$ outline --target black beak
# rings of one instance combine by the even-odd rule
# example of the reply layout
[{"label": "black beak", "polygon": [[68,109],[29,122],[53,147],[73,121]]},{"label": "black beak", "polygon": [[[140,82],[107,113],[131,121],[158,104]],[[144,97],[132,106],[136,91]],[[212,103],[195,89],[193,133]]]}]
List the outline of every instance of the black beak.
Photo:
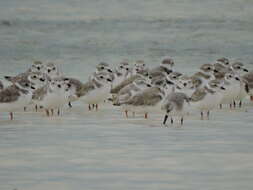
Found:
[{"label": "black beak", "polygon": [[38,67],[37,68],[40,72],[40,67]]},{"label": "black beak", "polygon": [[107,79],[107,81],[112,82],[112,80],[111,79]]},{"label": "black beak", "polygon": [[110,69],[106,70],[111,73],[114,72]]},{"label": "black beak", "polygon": [[32,86],[31,85],[31,89],[35,90],[36,88]]},{"label": "black beak", "polygon": [[182,84],[184,85],[185,88],[187,84],[187,83]]},{"label": "black beak", "polygon": [[71,86],[72,85],[68,83],[67,85],[69,89]]},{"label": "black beak", "polygon": [[239,81],[241,80],[237,77],[234,78],[238,81]]},{"label": "black beak", "polygon": [[168,117],[168,115],[165,115],[163,123],[163,125],[165,125],[167,121]]},{"label": "black beak", "polygon": [[227,89],[223,87],[219,87],[221,88],[220,89],[225,90]]},{"label": "black beak", "polygon": [[149,84],[147,84],[147,87],[151,87],[151,85]]},{"label": "black beak", "polygon": [[40,78],[40,81],[44,82],[45,80],[46,79]]},{"label": "black beak", "polygon": [[48,73],[52,72],[50,71],[52,70],[48,69]]},{"label": "black beak", "polygon": [[248,69],[243,69],[244,72],[249,72]]},{"label": "black beak", "polygon": [[59,87],[57,88],[61,88],[61,85],[60,84],[56,85]]},{"label": "black beak", "polygon": [[215,68],[214,73],[218,73],[218,69],[217,71]]}]

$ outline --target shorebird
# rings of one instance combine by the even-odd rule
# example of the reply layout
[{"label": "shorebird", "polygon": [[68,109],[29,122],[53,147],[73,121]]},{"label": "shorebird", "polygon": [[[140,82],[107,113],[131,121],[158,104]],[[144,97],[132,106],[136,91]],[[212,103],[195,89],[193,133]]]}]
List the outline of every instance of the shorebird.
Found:
[{"label": "shorebird", "polygon": [[107,99],[110,92],[111,85],[112,81],[111,76],[104,72],[100,72],[102,73],[94,73],[92,77],[88,82],[82,85],[82,87],[78,93],[77,96],[80,100],[88,104],[89,104],[89,110],[91,110],[91,105],[93,105],[96,107],[96,111],[98,108],[98,104],[102,102],[106,99]]},{"label": "shorebird", "polygon": [[182,126],[184,121],[184,116],[187,112],[184,111],[184,106],[185,102],[189,103],[190,102],[190,98],[185,94],[180,92],[172,92],[167,96],[163,102],[161,109],[166,111],[165,118],[164,116],[163,124],[165,125],[170,114],[171,118],[171,124],[173,124],[174,120],[173,121],[173,116],[177,116],[180,117],[180,122]]},{"label": "shorebird", "polygon": [[55,63],[50,62],[46,64],[45,65],[43,71],[44,73],[48,75],[51,79],[59,77],[61,77],[61,74],[58,67],[57,67]]},{"label": "shorebird", "polygon": [[253,72],[250,72],[242,76],[242,80],[245,81],[248,86],[248,95],[250,96],[250,100],[253,101]]},{"label": "shorebird", "polygon": [[149,76],[149,74],[147,70],[142,70],[140,71],[139,71],[135,74],[137,75],[134,75],[124,80],[119,84],[110,90],[110,93],[113,94],[117,94],[121,89],[130,84],[137,79],[142,78],[148,78]]},{"label": "shorebird", "polygon": [[191,96],[196,89],[196,85],[195,87],[193,78],[186,75],[184,75],[179,78],[177,84],[176,82],[177,87],[175,89],[176,92],[182,92],[188,96],[191,97]]},{"label": "shorebird", "polygon": [[35,91],[32,98],[33,102],[46,111],[46,114],[49,118],[50,114],[50,110],[52,116],[54,113],[54,109],[58,109],[58,115],[60,115],[60,108],[64,106],[69,100],[69,96],[73,94],[69,91],[69,90],[71,86],[70,84],[65,84],[67,83],[63,80],[59,78],[56,78],[51,80],[48,84],[40,88]]},{"label": "shorebird", "polygon": [[193,77],[197,77],[197,78],[201,79],[202,83],[201,81],[201,87],[203,87],[210,81],[214,79],[215,79],[214,72],[214,66],[211,64],[204,64],[200,67],[200,71],[196,72],[193,76]]},{"label": "shorebird", "polygon": [[174,65],[174,60],[172,58],[168,57],[167,57],[163,59],[160,65],[160,66],[154,68],[149,71],[150,74],[152,75],[152,74],[157,72],[161,72],[165,74],[170,74],[172,72],[172,68]]},{"label": "shorebird", "polygon": [[[223,104],[227,104],[231,106],[229,107],[232,108],[232,104],[233,105],[236,98],[239,94],[240,93],[241,83],[238,75],[237,75],[232,71],[226,73],[223,80],[224,82],[224,86],[226,89],[223,93],[223,97],[221,101],[220,107],[221,109]],[[235,108],[235,105],[234,106]]]},{"label": "shorebird", "polygon": [[196,91],[192,94],[191,99],[192,105],[198,109],[200,111],[201,115],[201,119],[203,119],[204,115],[204,111],[208,112],[207,113],[207,117],[209,120],[210,111],[217,107],[220,104],[223,97],[222,91],[226,90],[221,82],[222,81],[216,80],[210,80],[205,87],[196,89]]},{"label": "shorebird", "polygon": [[23,79],[12,83],[14,84],[11,85],[11,86],[5,88],[1,91],[0,92],[0,111],[3,112],[9,112],[10,114],[10,119],[13,120],[13,112],[28,105],[31,101],[32,97],[32,94],[35,89],[35,87],[33,87],[30,81]]},{"label": "shorebird", "polygon": [[[116,99],[114,101],[113,105],[120,105],[120,102],[125,101],[126,101],[138,93],[146,89],[151,87],[151,83],[149,83],[146,79],[142,78],[138,78],[140,79],[137,79],[130,84],[121,89],[117,95]],[[125,105],[121,107],[123,108],[122,109],[125,113],[126,117],[128,117],[129,106]],[[134,116],[134,111],[133,114]]]},{"label": "shorebird", "polygon": [[113,72],[108,63],[103,62],[99,63],[96,67],[96,73],[103,72],[108,72],[112,73]]},{"label": "shorebird", "polygon": [[153,87],[148,88],[134,95],[130,98],[126,100],[119,102],[118,105],[126,105],[130,107],[132,107],[131,110],[131,111],[140,113],[144,113],[144,118],[147,119],[148,117],[148,113],[153,110],[160,110],[160,105],[163,99],[166,95],[166,91],[168,91],[165,87],[166,85],[170,85],[170,83],[166,83],[166,80],[159,80],[155,82]]}]

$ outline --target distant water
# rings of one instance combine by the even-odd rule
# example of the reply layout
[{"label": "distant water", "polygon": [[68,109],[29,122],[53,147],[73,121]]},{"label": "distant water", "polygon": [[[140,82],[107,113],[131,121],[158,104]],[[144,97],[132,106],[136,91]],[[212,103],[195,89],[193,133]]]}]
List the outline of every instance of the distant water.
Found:
[{"label": "distant water", "polygon": [[[190,115],[183,128],[160,128],[162,114],[154,114],[146,122],[141,116],[126,120],[117,109],[108,105],[102,106],[98,113],[88,113],[86,107],[77,102],[72,111],[66,108],[62,117],[47,118],[38,113],[17,113],[15,121],[10,122],[6,113],[0,115],[0,190],[15,189],[37,190],[52,189],[188,189],[236,189],[253,189],[253,150],[252,105],[240,110],[232,111],[227,109],[215,111],[210,121],[200,121],[198,115]],[[54,61],[60,64],[63,71],[69,76],[74,76],[85,82],[97,63],[104,61],[114,65],[125,59],[131,62],[142,58],[150,67],[159,64],[162,56],[172,56],[175,60],[177,70],[190,74],[200,65],[214,60],[222,56],[241,60],[253,71],[253,0],[155,0],[124,1],[114,0],[103,1],[99,0],[69,0],[12,0],[0,2],[0,78],[7,74],[16,74],[26,69],[33,60]]]}]

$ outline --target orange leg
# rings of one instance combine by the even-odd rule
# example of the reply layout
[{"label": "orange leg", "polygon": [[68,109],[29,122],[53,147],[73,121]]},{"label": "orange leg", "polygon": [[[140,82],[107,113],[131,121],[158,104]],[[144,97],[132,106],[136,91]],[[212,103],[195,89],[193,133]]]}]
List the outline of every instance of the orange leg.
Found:
[{"label": "orange leg", "polygon": [[49,110],[47,109],[45,110],[46,112],[47,117],[51,116],[50,115]]},{"label": "orange leg", "polygon": [[127,119],[128,117],[128,110],[125,110],[125,115]]},{"label": "orange leg", "polygon": [[13,112],[10,112],[10,120],[13,120]]}]

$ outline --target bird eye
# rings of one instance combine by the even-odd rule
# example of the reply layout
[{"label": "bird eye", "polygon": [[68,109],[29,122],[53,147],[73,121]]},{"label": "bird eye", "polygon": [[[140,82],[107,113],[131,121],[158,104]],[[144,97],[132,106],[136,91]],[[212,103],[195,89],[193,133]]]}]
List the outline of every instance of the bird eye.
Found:
[{"label": "bird eye", "polygon": [[238,69],[242,68],[238,66],[237,69]]},{"label": "bird eye", "polygon": [[102,79],[105,77],[101,76],[99,77]]},{"label": "bird eye", "polygon": [[123,66],[120,66],[120,69],[123,69]]},{"label": "bird eye", "polygon": [[29,87],[29,84],[27,83],[25,83],[25,87]]},{"label": "bird eye", "polygon": [[54,68],[53,66],[52,70],[56,70],[55,66]]},{"label": "bird eye", "polygon": [[104,67],[99,67],[103,70],[104,70]]}]

